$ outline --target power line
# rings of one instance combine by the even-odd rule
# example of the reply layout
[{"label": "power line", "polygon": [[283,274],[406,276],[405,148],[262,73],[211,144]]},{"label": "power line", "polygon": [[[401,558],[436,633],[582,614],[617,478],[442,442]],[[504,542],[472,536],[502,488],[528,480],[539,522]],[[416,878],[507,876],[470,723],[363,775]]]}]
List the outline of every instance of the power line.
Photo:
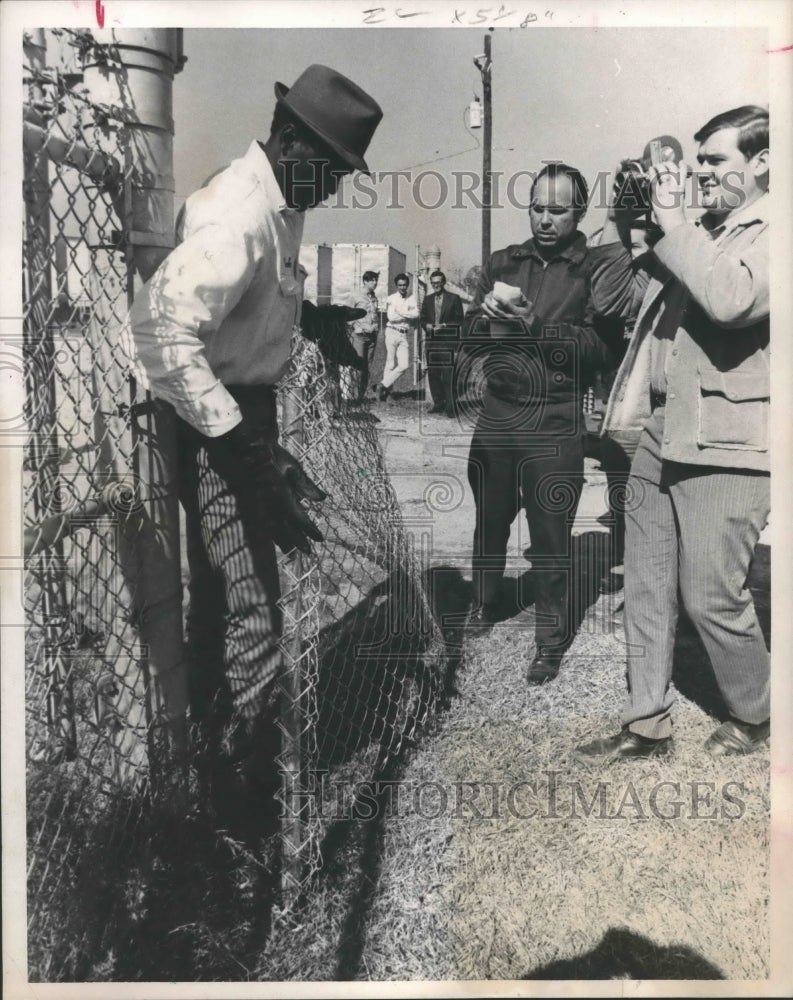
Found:
[{"label": "power line", "polygon": [[473,131],[466,125],[465,121],[466,109],[464,109],[462,115],[463,126],[470,136],[476,140],[475,145],[454,153],[449,154],[401,168],[401,170],[411,170],[423,166],[428,165],[450,159],[481,148],[481,143]]}]

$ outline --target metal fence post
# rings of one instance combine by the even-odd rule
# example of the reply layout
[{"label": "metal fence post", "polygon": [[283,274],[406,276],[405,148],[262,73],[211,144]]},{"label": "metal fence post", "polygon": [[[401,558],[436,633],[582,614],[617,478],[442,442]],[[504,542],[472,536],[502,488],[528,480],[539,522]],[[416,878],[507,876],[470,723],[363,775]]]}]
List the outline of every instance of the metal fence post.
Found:
[{"label": "metal fence post", "polygon": [[[30,151],[24,153],[26,220],[25,266],[27,285],[24,339],[25,343],[29,433],[29,460],[35,475],[33,500],[40,520],[52,514],[60,491],[60,453],[57,429],[57,403],[55,387],[55,346],[51,329],[52,289],[50,262],[50,197],[49,158],[45,149]],[[64,657],[64,636],[69,632],[65,616],[68,605],[64,575],[64,551],[62,541],[54,543],[47,573],[49,585],[42,590],[42,607],[45,639],[44,652],[50,682],[47,697],[47,719],[56,741],[55,756],[73,757],[76,745],[75,723],[71,706],[71,682],[68,657]],[[25,47],[31,69],[42,74],[46,63],[46,37],[43,29],[37,29],[25,36]],[[36,79],[30,85],[29,106],[44,99],[44,87]]]},{"label": "metal fence post", "polygon": [[[282,841],[285,849],[282,853],[282,892],[287,902],[291,900],[300,884],[303,864],[303,844],[302,811],[304,806],[303,785],[303,750],[301,736],[303,721],[301,708],[303,681],[301,668],[303,649],[303,589],[299,586],[292,590],[291,598],[294,627],[292,635],[285,637],[280,697],[280,718],[282,729],[282,746],[281,757],[282,769],[290,778],[282,784],[284,812],[282,822]],[[281,438],[285,447],[301,459],[305,442],[302,392],[298,385],[292,383],[283,398]],[[298,581],[303,576],[306,557],[295,551],[293,572]]]},{"label": "metal fence post", "polygon": [[[178,467],[175,419],[171,410],[156,403],[132,383],[129,416],[134,437],[135,486],[144,514],[121,524],[122,563],[133,568],[133,608],[144,650],[144,668],[152,679],[154,734],[165,750],[182,763],[187,746],[186,714],[187,702],[186,670],[183,657],[182,598],[177,471]],[[173,147],[172,88],[174,74],[182,67],[181,29],[112,29],[93,32],[94,43],[83,51],[84,80],[94,103],[113,106],[125,121],[126,162],[124,218],[130,301],[136,276],[146,282],[173,245],[174,227],[172,156]],[[99,409],[118,412],[118,397]]]}]

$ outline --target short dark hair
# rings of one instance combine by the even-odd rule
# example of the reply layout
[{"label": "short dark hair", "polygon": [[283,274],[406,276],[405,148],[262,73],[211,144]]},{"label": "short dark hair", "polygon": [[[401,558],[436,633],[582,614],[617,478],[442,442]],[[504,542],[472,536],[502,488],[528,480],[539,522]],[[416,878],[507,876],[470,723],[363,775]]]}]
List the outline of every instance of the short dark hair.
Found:
[{"label": "short dark hair", "polygon": [[694,136],[694,140],[701,144],[718,131],[729,128],[739,128],[737,146],[747,161],[769,146],[769,111],[757,105],[746,105],[722,113],[709,120]]},{"label": "short dark hair", "polygon": [[583,214],[586,210],[588,205],[588,186],[582,173],[576,168],[562,162],[551,162],[546,165],[537,175],[532,185],[530,195],[533,195],[534,188],[540,179],[546,176],[551,180],[561,176],[566,177],[570,180],[573,191],[573,206],[576,211]]},{"label": "short dark hair", "polygon": [[442,279],[445,284],[446,280],[446,276],[441,270],[437,269],[431,273],[429,277],[431,283],[433,278],[438,278]]},{"label": "short dark hair", "polygon": [[405,273],[400,273],[395,276],[394,281],[395,286],[399,282],[403,280],[410,282],[410,277]]},{"label": "short dark hair", "polygon": [[377,280],[379,279],[379,273],[371,270],[368,270],[363,273],[362,277],[362,281]]}]

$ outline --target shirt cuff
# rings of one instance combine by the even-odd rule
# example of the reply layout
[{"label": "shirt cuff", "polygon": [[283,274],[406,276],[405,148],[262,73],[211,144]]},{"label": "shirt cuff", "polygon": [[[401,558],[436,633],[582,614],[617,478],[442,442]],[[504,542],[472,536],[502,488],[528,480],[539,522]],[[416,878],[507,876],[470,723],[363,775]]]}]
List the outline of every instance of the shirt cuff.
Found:
[{"label": "shirt cuff", "polygon": [[242,412],[233,397],[221,383],[218,382],[198,399],[174,404],[177,411],[189,424],[206,437],[214,438],[226,433],[242,421]]}]

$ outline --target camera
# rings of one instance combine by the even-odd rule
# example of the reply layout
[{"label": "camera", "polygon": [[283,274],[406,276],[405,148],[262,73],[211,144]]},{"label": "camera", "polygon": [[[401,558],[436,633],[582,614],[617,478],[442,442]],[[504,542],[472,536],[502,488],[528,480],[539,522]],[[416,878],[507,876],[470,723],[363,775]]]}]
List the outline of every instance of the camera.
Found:
[{"label": "camera", "polygon": [[639,158],[622,160],[614,182],[613,212],[618,215],[632,221],[649,213],[651,209],[651,195],[648,171],[652,165],[665,162],[678,163],[682,158],[682,148],[678,140],[672,136],[664,135],[650,140]]}]

